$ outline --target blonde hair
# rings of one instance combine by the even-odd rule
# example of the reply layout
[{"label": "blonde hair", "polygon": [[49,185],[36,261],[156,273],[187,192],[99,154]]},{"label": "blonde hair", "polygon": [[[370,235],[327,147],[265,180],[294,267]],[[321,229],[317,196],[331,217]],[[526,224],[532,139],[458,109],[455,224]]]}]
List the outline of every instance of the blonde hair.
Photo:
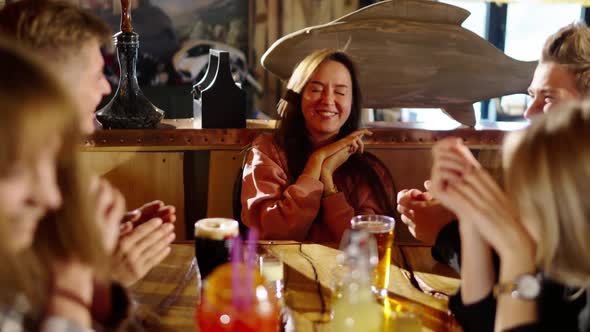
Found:
[{"label": "blonde hair", "polygon": [[543,62],[549,62],[563,65],[575,75],[576,86],[581,95],[587,95],[590,91],[590,30],[586,24],[580,22],[568,25],[549,37],[544,45],[540,61]]},{"label": "blonde hair", "polygon": [[527,130],[509,136],[505,144],[505,170],[506,190],[516,203],[526,228],[530,230],[537,245],[537,263],[549,276],[568,285],[584,287],[590,287],[590,199],[590,113],[590,101],[569,104],[554,112],[550,112],[533,122]]},{"label": "blonde hair", "polygon": [[[4,176],[16,160],[31,162],[35,155],[44,148],[45,142],[50,135],[58,135],[62,143],[57,157],[58,185],[65,204],[55,212],[51,212],[40,222],[35,234],[33,248],[17,255],[0,243],[0,254],[3,258],[2,263],[18,262],[14,270],[5,265],[0,273],[1,300],[10,300],[11,296],[24,292],[31,296],[30,289],[48,289],[49,265],[55,259],[67,260],[74,259],[100,268],[105,265],[106,255],[102,241],[101,233],[91,213],[92,205],[88,184],[84,180],[78,165],[76,149],[83,136],[79,133],[78,114],[73,103],[60,84],[39,62],[24,50],[0,37],[0,71],[2,75],[0,82],[0,141],[4,142],[0,147],[0,176]],[[10,227],[0,214],[0,236],[8,236]],[[38,264],[46,264],[34,271],[28,268]],[[21,274],[13,272],[21,270]]]},{"label": "blonde hair", "polygon": [[77,55],[82,45],[95,38],[100,44],[109,44],[112,33],[107,24],[100,18],[80,8],[76,5],[63,1],[35,0],[22,0],[5,5],[0,11],[0,32],[12,37],[32,49],[42,52],[44,56],[51,57],[56,61],[70,61],[71,57]]}]

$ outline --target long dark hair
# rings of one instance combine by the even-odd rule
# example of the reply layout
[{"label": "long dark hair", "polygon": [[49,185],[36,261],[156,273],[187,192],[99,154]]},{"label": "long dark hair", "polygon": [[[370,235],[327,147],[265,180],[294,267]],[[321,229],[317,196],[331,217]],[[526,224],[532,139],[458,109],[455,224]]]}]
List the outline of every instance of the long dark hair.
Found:
[{"label": "long dark hair", "polygon": [[[335,61],[345,66],[350,73],[352,84],[352,98],[351,113],[337,135],[337,139],[343,138],[360,128],[361,95],[357,72],[354,64],[350,57],[344,52],[328,49],[324,49],[312,53],[299,63],[295,69],[287,85],[287,89],[291,90],[296,93],[297,99],[287,98],[280,101],[278,107],[278,111],[281,117],[277,125],[275,136],[276,141],[286,152],[289,173],[293,180],[297,179],[301,174],[310,155],[314,150],[306,128],[305,121],[301,107],[301,95],[306,85],[321,64],[327,61]],[[392,187],[393,183],[385,166],[373,155],[366,153],[362,155],[354,154],[336,171],[336,175],[341,174],[353,174],[353,183],[357,183],[364,179],[371,187],[375,194],[384,213],[391,215],[395,213],[392,204],[392,193],[388,193],[384,186],[382,179],[375,170],[375,166],[382,167]],[[359,209],[359,204],[354,197],[348,197],[355,210]]]}]

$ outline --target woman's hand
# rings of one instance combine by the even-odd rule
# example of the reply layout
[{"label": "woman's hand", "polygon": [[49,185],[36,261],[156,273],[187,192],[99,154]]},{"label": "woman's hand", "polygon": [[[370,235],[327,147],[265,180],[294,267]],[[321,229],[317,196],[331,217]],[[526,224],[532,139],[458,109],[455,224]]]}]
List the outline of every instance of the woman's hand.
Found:
[{"label": "woman's hand", "polygon": [[[509,199],[494,181],[490,175],[481,168],[477,168],[463,176],[463,181],[450,184],[448,190],[450,197],[455,200],[461,211],[459,215],[460,224],[473,224],[481,236],[498,254],[500,259],[499,283],[512,282],[518,277],[524,274],[534,274],[536,270],[535,253],[535,243],[521,222],[519,215]],[[515,299],[507,292],[498,297],[495,326],[496,330],[503,331],[512,327],[532,322],[537,319],[537,310],[535,302]]]},{"label": "woman's hand", "polygon": [[355,146],[346,146],[341,149],[329,157],[325,159],[322,165],[320,176],[320,180],[324,185],[324,195],[326,195],[334,190],[335,186],[333,182],[333,172],[345,162],[351,155],[357,151]]},{"label": "woman's hand", "polygon": [[432,190],[434,195],[457,215],[461,223],[473,223],[474,227],[482,236],[501,256],[514,257],[519,254],[525,255],[525,259],[533,256],[534,246],[530,236],[521,223],[519,215],[512,203],[494,180],[473,157],[466,147],[458,139],[448,139],[440,142],[433,149]]},{"label": "woman's hand", "polygon": [[[331,176],[335,169],[347,160],[350,154],[349,152],[364,151],[364,145],[361,138],[365,135],[372,135],[371,131],[364,129],[356,131],[337,141],[322,147],[313,152],[309,158],[303,171],[302,174],[306,174],[314,178],[319,179],[323,177]],[[324,169],[324,161],[336,154],[341,154],[332,161],[326,165],[327,169]]]},{"label": "woman's hand", "polygon": [[325,159],[321,167],[320,180],[324,185],[324,194],[327,195],[335,192],[335,186],[333,180],[333,173],[343,164],[347,161],[352,154],[357,153],[364,153],[364,144],[362,140],[365,133],[372,135],[371,131],[365,130],[357,131],[337,142],[340,149]]},{"label": "woman's hand", "polygon": [[331,176],[343,163],[347,161],[350,156],[355,153],[364,153],[364,144],[362,140],[364,133],[360,133],[357,131],[346,137],[337,142],[340,149],[335,152],[325,159],[322,165],[321,176]]},{"label": "woman's hand", "polygon": [[322,174],[324,161],[333,155],[345,148],[352,149],[362,152],[364,150],[364,146],[362,142],[362,137],[365,135],[371,136],[372,132],[366,129],[356,131],[337,141],[322,147],[314,151],[310,156],[302,173],[311,176],[316,179],[319,179]]},{"label": "woman's hand", "polygon": [[462,143],[461,139],[452,137],[441,140],[432,147],[433,163],[431,177],[431,183],[429,191],[444,204],[448,208],[454,211],[453,201],[446,201],[445,192],[449,184],[455,182],[459,182],[463,174],[466,174],[471,168],[480,167],[479,162],[475,159],[467,147]]},{"label": "woman's hand", "polygon": [[[523,225],[518,212],[508,197],[491,177],[471,155],[466,153],[466,147],[459,141],[446,140],[433,149],[434,158],[432,174],[434,181],[433,191],[436,197],[457,214],[461,233],[463,255],[461,276],[463,285],[462,300],[466,303],[477,302],[488,293],[494,282],[494,270],[488,247],[494,248],[500,258],[500,266],[499,283],[513,282],[519,275],[535,273],[535,243]],[[495,325],[496,330],[502,331],[515,326],[530,323],[537,319],[537,310],[535,302],[519,300],[505,294],[498,297]]]},{"label": "woman's hand", "polygon": [[474,223],[479,232],[499,254],[502,260],[510,260],[515,259],[527,261],[534,259],[535,245],[530,235],[522,224],[518,213],[509,199],[492,178],[483,168],[479,167],[464,175],[461,182],[449,184],[448,191],[450,199],[454,201],[458,209],[457,213],[460,220]]}]

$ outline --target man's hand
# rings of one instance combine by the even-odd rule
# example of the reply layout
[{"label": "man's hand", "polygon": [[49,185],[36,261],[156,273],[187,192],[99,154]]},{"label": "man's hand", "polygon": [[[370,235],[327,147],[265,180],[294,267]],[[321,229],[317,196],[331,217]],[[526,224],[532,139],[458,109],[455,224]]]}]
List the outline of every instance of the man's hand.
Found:
[{"label": "man's hand", "polygon": [[[397,200],[397,209],[401,216],[402,221],[407,225],[410,232],[415,238],[428,245],[434,245],[439,232],[446,225],[455,219],[455,215],[444,207],[440,202],[432,197],[429,192],[423,192],[417,189],[404,189],[398,193]],[[430,184],[430,181],[425,181],[425,187],[428,191]]]},{"label": "man's hand", "polygon": [[112,259],[112,275],[113,279],[118,281],[125,286],[130,286],[146,275],[151,269],[162,261],[170,252],[170,245],[175,238],[174,227],[172,223],[163,223],[161,218],[155,218],[146,222],[130,232],[120,237]]},{"label": "man's hand", "polygon": [[164,223],[174,223],[176,219],[175,211],[175,207],[170,205],[165,205],[161,200],[156,200],[151,202],[147,203],[140,207],[125,214],[121,222],[121,227],[120,231],[122,235],[129,233],[132,229],[136,228],[140,225],[153,218],[158,218],[162,219]]},{"label": "man's hand", "polygon": [[160,201],[152,201],[135,210],[128,212],[123,219],[121,225],[121,234],[113,256],[112,277],[126,286],[130,286],[146,275],[151,269],[162,261],[170,253],[170,245],[175,238],[173,223],[176,221],[175,208]]}]

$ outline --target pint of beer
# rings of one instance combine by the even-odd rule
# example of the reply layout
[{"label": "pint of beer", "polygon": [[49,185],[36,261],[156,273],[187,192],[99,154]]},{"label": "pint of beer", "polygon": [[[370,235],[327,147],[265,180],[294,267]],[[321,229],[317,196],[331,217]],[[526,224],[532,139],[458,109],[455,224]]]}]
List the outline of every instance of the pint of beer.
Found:
[{"label": "pint of beer", "polygon": [[195,224],[195,228],[194,232],[195,238],[195,255],[201,278],[203,280],[218,266],[229,261],[231,240],[239,235],[239,229],[238,222],[232,219],[220,218],[208,218],[199,220]]},{"label": "pint of beer", "polygon": [[360,215],[352,218],[351,223],[352,229],[358,230],[363,229],[369,232],[375,237],[377,244],[379,261],[375,269],[373,285],[376,291],[380,293],[387,290],[389,285],[390,272],[392,249],[394,238],[394,231],[395,221],[392,217],[381,215]]}]

